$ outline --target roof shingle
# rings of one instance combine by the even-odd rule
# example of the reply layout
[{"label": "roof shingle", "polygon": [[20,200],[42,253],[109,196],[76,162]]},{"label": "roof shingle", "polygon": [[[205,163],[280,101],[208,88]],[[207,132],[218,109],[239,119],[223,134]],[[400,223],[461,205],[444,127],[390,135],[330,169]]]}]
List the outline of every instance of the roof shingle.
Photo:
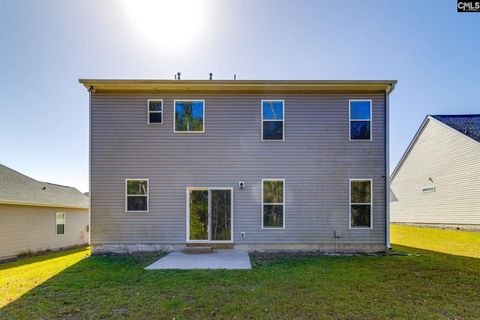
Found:
[{"label": "roof shingle", "polygon": [[468,114],[464,115],[432,115],[432,117],[441,122],[447,125],[473,139],[480,143],[480,114]]},{"label": "roof shingle", "polygon": [[13,203],[46,206],[61,207],[89,208],[89,198],[76,189],[76,188],[38,181],[0,164],[0,203]]}]

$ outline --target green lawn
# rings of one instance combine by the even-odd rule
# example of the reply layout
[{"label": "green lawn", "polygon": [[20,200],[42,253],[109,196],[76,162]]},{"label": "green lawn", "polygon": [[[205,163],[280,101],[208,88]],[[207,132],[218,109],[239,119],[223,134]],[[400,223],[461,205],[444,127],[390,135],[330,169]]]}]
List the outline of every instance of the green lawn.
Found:
[{"label": "green lawn", "polygon": [[422,228],[399,225],[391,225],[391,241],[393,244],[397,244],[434,251],[470,257],[480,258],[480,232],[473,232],[450,230],[445,230],[429,228]]},{"label": "green lawn", "polygon": [[[408,247],[394,246],[395,251],[416,253],[410,256],[365,256],[280,258],[272,262],[257,260],[252,270],[225,271],[164,271],[160,270],[144,271],[144,267],[155,260],[160,255],[142,255],[121,257],[95,256],[83,259],[86,251],[78,250],[61,255],[52,254],[54,263],[45,265],[50,267],[39,269],[38,276],[30,276],[29,266],[50,261],[40,257],[30,258],[17,262],[0,265],[0,281],[3,307],[0,311],[0,319],[150,319],[201,319],[205,318],[226,319],[316,319],[321,318],[348,319],[478,319],[480,314],[480,258],[460,256],[465,248],[455,254],[447,254]],[[25,282],[25,293],[19,298],[21,280]]]}]

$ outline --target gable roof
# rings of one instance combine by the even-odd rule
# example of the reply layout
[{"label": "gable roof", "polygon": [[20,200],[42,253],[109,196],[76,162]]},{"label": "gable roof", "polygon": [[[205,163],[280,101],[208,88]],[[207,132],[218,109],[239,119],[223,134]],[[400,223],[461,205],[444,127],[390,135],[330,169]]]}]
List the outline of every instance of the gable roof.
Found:
[{"label": "gable roof", "polygon": [[423,121],[409,145],[399,161],[396,166],[390,177],[391,182],[395,176],[398,172],[409,153],[415,144],[418,138],[423,131],[425,127],[429,120],[438,121],[436,122],[442,124],[458,133],[460,133],[480,143],[480,114],[472,114],[470,115],[427,115]]},{"label": "gable roof", "polygon": [[480,114],[469,114],[465,115],[432,115],[432,117],[436,119],[467,136],[479,142],[480,142]]},{"label": "gable roof", "polygon": [[7,204],[11,204],[37,206],[61,207],[70,208],[89,208],[89,199],[76,188],[38,181],[22,174],[12,169],[0,164],[0,203]]}]

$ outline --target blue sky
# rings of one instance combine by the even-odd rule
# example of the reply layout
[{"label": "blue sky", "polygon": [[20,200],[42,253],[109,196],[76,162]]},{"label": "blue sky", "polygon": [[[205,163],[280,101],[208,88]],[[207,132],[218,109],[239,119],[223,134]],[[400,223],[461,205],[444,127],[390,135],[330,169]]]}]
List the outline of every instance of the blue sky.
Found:
[{"label": "blue sky", "polygon": [[88,93],[78,82],[78,78],[173,78],[174,73],[181,70],[183,79],[206,79],[212,71],[215,79],[230,79],[235,72],[239,79],[397,79],[399,83],[391,98],[391,169],[398,161],[426,114],[480,113],[480,67],[480,13],[456,13],[456,0],[348,1],[281,1],[277,0],[199,1],[186,7],[181,15],[177,3],[162,3],[152,10],[142,11],[135,7],[139,0],[129,3],[125,1],[48,1],[1,0],[0,5],[0,136],[0,162],[37,179],[75,186],[83,191],[88,191]]}]

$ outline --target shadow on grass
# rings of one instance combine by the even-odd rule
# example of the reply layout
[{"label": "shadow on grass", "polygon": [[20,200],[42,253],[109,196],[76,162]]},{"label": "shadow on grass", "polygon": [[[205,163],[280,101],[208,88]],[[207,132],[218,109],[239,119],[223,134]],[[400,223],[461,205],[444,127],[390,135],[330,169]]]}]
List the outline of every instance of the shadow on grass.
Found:
[{"label": "shadow on grass", "polygon": [[17,258],[0,262],[0,271],[35,263],[62,257],[83,251],[87,250],[90,247],[86,246],[81,246],[81,247],[56,251],[51,251],[47,252],[47,251],[34,255],[22,257]]},{"label": "shadow on grass", "polygon": [[69,267],[0,310],[0,319],[27,319],[33,315],[37,318],[106,318],[110,319],[131,318],[137,319],[154,318],[275,318],[319,318],[327,313],[333,318],[390,318],[403,313],[406,318],[416,316],[422,318],[434,314],[467,318],[480,311],[480,305],[474,295],[478,286],[473,280],[480,274],[480,264],[478,259],[395,245],[394,251],[420,254],[407,256],[308,256],[291,259],[284,258],[255,266],[252,270],[157,270],[151,273],[143,268],[159,258],[162,254],[92,256]]}]

